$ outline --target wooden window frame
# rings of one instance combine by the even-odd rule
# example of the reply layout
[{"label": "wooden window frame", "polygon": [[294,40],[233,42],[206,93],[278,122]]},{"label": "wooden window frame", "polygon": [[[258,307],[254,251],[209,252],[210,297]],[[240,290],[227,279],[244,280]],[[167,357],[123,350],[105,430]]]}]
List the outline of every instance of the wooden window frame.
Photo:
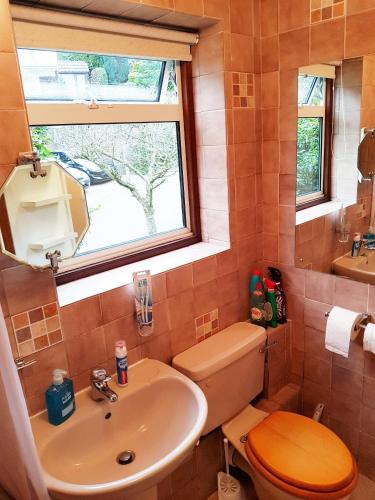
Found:
[{"label": "wooden window frame", "polygon": [[334,81],[328,77],[325,82],[325,116],[323,136],[324,144],[322,152],[323,156],[323,193],[319,198],[301,203],[297,204],[297,198],[296,201],[296,211],[298,211],[331,201],[331,178],[332,156],[333,130],[334,91]]},{"label": "wooden window frame", "polygon": [[189,203],[191,235],[187,237],[166,243],[156,244],[155,246],[105,260],[62,272],[55,277],[57,285],[60,285],[133,263],[182,248],[198,243],[202,241],[201,232],[200,210],[198,180],[195,129],[192,69],[192,62],[180,62],[182,107],[184,119],[185,148],[186,152],[186,179]]}]

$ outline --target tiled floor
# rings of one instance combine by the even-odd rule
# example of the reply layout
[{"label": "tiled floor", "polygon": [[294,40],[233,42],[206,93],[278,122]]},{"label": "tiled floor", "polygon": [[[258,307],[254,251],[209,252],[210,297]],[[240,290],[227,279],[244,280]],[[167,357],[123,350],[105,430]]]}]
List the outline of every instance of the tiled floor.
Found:
[{"label": "tiled floor", "polygon": [[[359,478],[359,482],[357,487],[355,491],[351,496],[351,500],[375,500],[375,482],[360,474]],[[243,486],[246,491],[246,500],[257,500],[257,497],[250,481],[250,485],[247,477],[244,482],[241,476],[241,482]],[[217,493],[213,493],[207,500],[218,500],[218,497]]]},{"label": "tiled floor", "polygon": [[375,499],[375,482],[360,474],[359,478],[359,482],[355,491],[351,496],[351,500],[371,500]]}]

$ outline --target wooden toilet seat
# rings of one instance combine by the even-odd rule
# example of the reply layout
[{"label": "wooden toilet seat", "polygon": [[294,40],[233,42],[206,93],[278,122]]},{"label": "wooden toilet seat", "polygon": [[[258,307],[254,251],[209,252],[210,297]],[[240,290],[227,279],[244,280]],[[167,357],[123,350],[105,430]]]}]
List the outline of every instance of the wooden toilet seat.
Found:
[{"label": "wooden toilet seat", "polygon": [[277,487],[291,494],[301,498],[324,499],[338,499],[344,497],[354,490],[357,481],[358,473],[356,464],[349,450],[337,435],[323,425],[308,418],[294,413],[277,411],[267,417],[249,432],[245,448],[247,456],[250,462],[263,476]]}]

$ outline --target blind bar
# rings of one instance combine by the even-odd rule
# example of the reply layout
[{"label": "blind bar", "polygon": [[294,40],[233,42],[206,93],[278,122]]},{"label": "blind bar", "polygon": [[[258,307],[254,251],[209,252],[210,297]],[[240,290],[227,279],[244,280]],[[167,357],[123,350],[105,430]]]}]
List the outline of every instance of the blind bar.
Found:
[{"label": "blind bar", "polygon": [[172,30],[126,21],[119,21],[101,18],[85,14],[75,14],[39,8],[16,5],[11,5],[11,13],[14,20],[31,22],[37,24],[41,24],[70,27],[107,33],[111,33],[127,35],[154,40],[158,40],[167,41],[189,45],[197,45],[199,37],[196,33],[190,33],[182,31]]}]

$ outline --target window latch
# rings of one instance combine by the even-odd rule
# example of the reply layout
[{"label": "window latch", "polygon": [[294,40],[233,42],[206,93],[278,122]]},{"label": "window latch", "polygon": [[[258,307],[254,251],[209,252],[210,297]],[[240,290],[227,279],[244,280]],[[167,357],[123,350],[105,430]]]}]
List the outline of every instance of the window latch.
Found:
[{"label": "window latch", "polygon": [[50,265],[53,272],[53,273],[57,273],[59,268],[59,262],[61,262],[61,252],[57,250],[56,249],[53,253],[49,252],[47,252],[45,256],[47,260],[51,261],[50,262]]},{"label": "window latch", "polygon": [[97,103],[95,98],[92,98],[89,105],[88,106],[89,109],[99,109],[99,105]]},{"label": "window latch", "polygon": [[27,152],[19,153],[18,159],[17,161],[17,165],[25,165],[32,164],[32,170],[30,173],[31,178],[35,179],[39,176],[44,177],[47,175],[47,171],[42,168],[41,164],[40,159],[37,152],[33,151],[34,152]]}]

